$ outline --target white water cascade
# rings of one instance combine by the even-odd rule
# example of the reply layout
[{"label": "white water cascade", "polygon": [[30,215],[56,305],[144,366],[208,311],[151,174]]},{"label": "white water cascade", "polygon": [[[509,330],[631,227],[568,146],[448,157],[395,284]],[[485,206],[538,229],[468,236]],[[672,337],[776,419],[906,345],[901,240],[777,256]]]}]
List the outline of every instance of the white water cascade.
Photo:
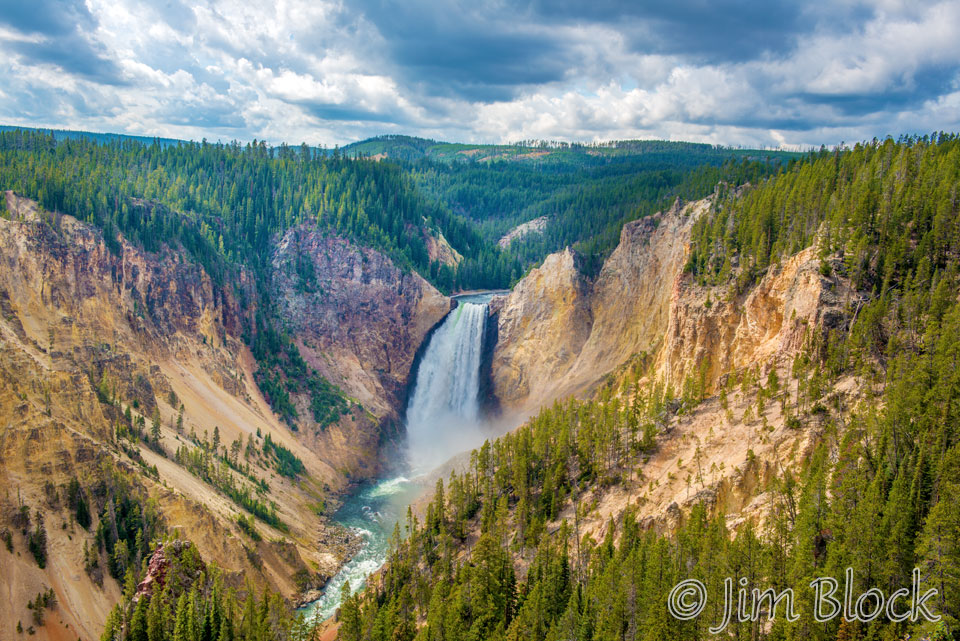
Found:
[{"label": "white water cascade", "polygon": [[487,302],[491,296],[461,297],[458,305],[434,332],[419,364],[415,385],[407,407],[406,424],[408,443],[408,461],[412,472],[426,472],[444,462],[453,455],[481,444],[485,436],[481,426],[479,388],[483,341],[487,317]]}]

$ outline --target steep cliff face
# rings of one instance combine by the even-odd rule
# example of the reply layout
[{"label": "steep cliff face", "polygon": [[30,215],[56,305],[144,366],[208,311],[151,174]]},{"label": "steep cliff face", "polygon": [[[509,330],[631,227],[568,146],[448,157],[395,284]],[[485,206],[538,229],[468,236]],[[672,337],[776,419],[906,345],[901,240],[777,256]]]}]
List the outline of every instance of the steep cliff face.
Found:
[{"label": "steep cliff face", "polygon": [[671,297],[684,263],[692,224],[710,203],[699,201],[683,207],[678,205],[667,212],[628,223],[622,230],[620,243],[592,283],[580,273],[575,253],[569,249],[546,258],[542,266],[521,280],[510,294],[492,306],[498,327],[498,342],[494,352],[492,374],[494,393],[506,409],[531,410],[568,394],[582,393],[639,352],[652,353],[666,330]]},{"label": "steep cliff face", "polygon": [[710,388],[722,374],[758,363],[771,364],[794,356],[814,329],[837,324],[843,316],[842,308],[855,296],[845,282],[821,275],[815,248],[809,248],[767,270],[760,280],[746,291],[735,295],[730,288],[700,288],[684,272],[692,224],[711,206],[708,198],[624,225],[620,243],[591,283],[579,272],[575,253],[569,250],[552,255],[520,282],[508,296],[496,299],[491,307],[499,333],[492,363],[493,392],[505,409],[533,410],[565,395],[585,393],[635,355],[644,354],[655,361],[654,376],[679,390],[687,376],[697,375]]},{"label": "steep cliff face", "polygon": [[[355,410],[323,433],[295,432],[278,421],[254,383],[255,361],[242,340],[242,296],[257,306],[251,277],[240,271],[236,282],[218,286],[202,268],[174,250],[149,255],[119,238],[119,251],[109,251],[99,231],[72,218],[39,211],[35,203],[6,193],[9,220],[0,218],[0,482],[9,489],[0,495],[0,531],[10,531],[14,555],[0,549],[0,608],[15,615],[0,620],[0,638],[13,638],[18,618],[26,628],[32,616],[26,605],[38,592],[52,586],[60,606],[37,631],[38,638],[97,638],[109,609],[119,596],[119,585],[107,576],[98,587],[92,577],[107,567],[110,555],[99,549],[93,535],[120,482],[151,500],[166,527],[195,542],[204,558],[217,563],[239,584],[247,578],[291,598],[335,572],[355,544],[353,535],[336,527],[322,513],[353,474],[376,470],[379,418],[392,416],[419,339],[449,307],[449,302],[419,279],[403,274],[379,254],[354,250],[341,241],[309,236],[303,248],[316,259],[318,290],[316,296],[284,295],[285,311],[301,330],[306,355],[365,404],[370,413]],[[17,525],[22,504],[43,515],[49,541],[46,568],[39,567],[27,550],[27,537]],[[93,515],[89,530],[79,526],[65,499],[67,484],[78,479]],[[276,525],[255,518],[240,504],[242,492],[274,510]],[[304,469],[295,476],[281,473],[279,446],[301,461]],[[85,573],[85,543],[99,563],[97,572]],[[153,438],[152,417],[160,418]],[[279,287],[296,287],[279,278]]]},{"label": "steep cliff face", "polygon": [[760,280],[746,292],[736,296],[729,288],[699,287],[688,279],[679,280],[672,294],[663,346],[657,356],[655,376],[679,388],[687,377],[700,376],[710,392],[722,374],[761,364],[766,371],[791,359],[816,334],[844,322],[846,307],[858,297],[846,280],[822,275],[815,247],[809,247],[779,264],[772,265]]},{"label": "steep cliff face", "polygon": [[527,399],[547,399],[556,385],[571,369],[590,334],[592,319],[589,284],[580,272],[580,257],[570,249],[549,256],[539,268],[533,270],[519,282],[508,296],[495,298],[490,309],[496,316],[498,337],[492,360],[492,377],[493,391],[505,409],[522,409]]},{"label": "steep cliff face", "polygon": [[356,399],[379,420],[397,418],[403,402],[415,354],[425,336],[451,309],[451,301],[416,273],[402,271],[383,255],[373,250],[361,248],[312,228],[301,227],[288,231],[278,242],[272,258],[280,315],[295,334],[305,359],[322,374]]}]

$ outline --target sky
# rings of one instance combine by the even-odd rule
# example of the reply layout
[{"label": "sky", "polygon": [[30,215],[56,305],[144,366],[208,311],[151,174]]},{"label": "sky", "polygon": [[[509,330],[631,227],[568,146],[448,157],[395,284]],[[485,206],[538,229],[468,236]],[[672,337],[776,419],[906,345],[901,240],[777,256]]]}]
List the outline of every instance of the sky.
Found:
[{"label": "sky", "polygon": [[461,142],[511,142],[529,139],[579,141],[650,138],[749,146],[799,148],[917,133],[960,130],[960,3],[888,0],[815,2],[714,0],[530,0],[525,2],[497,0],[285,0],[250,2],[231,0],[0,0],[0,124],[48,127],[183,138],[339,145],[377,135],[399,133]]}]

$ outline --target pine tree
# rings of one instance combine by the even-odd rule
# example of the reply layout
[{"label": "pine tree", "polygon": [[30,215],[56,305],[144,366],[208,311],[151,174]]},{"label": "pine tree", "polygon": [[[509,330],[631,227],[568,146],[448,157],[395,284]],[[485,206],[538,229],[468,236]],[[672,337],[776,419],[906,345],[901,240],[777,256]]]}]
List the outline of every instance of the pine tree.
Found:
[{"label": "pine tree", "polygon": [[175,613],[173,634],[172,641],[196,641],[192,633],[193,625],[192,618],[192,614],[189,609],[189,601],[185,592],[178,597]]},{"label": "pine tree", "polygon": [[148,631],[147,610],[147,599],[144,597],[139,600],[135,608],[128,627],[126,638],[129,641],[149,641]]},{"label": "pine tree", "polygon": [[339,618],[340,626],[338,636],[342,641],[361,641],[362,636],[360,610],[357,598],[351,595],[351,590],[349,581],[345,581],[341,589],[341,602]]},{"label": "pine tree", "polygon": [[151,436],[154,443],[159,443],[160,439],[160,435],[161,419],[159,409],[155,407],[152,414],[151,423]]},{"label": "pine tree", "polygon": [[[101,636],[101,641],[120,641],[123,629],[122,613],[120,604],[116,604],[110,611],[106,619],[104,630]],[[18,621],[18,632],[21,629]]]},{"label": "pine tree", "polygon": [[[936,612],[942,614],[945,624],[950,631],[960,629],[960,513],[950,501],[941,500],[930,510],[918,546],[918,554],[921,559],[924,586],[938,589]],[[960,486],[953,486],[950,496],[956,496]]]},{"label": "pine tree", "polygon": [[42,514],[38,508],[35,514],[35,528],[28,538],[28,548],[37,564],[41,569],[46,567],[47,557],[47,533],[44,524]]},{"label": "pine tree", "polygon": [[151,596],[149,606],[147,612],[147,631],[148,641],[167,641],[167,628],[169,615],[163,605],[164,601],[169,599],[169,595],[168,586],[164,586],[164,588],[159,594],[155,593]]}]

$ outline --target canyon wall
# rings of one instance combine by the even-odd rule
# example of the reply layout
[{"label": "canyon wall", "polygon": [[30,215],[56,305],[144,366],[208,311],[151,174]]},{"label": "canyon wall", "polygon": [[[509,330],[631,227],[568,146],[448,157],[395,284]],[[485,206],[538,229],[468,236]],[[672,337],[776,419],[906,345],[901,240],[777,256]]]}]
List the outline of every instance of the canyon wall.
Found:
[{"label": "canyon wall", "polygon": [[415,272],[401,270],[380,252],[357,246],[310,226],[302,226],[288,230],[277,242],[271,257],[276,312],[290,331],[306,362],[363,407],[334,425],[321,429],[312,421],[304,398],[298,398],[300,434],[314,450],[335,456],[354,478],[376,476],[383,462],[379,449],[384,439],[401,435],[399,422],[416,352],[426,335],[451,309],[452,302]]},{"label": "canyon wall", "polygon": [[687,277],[672,292],[662,348],[658,350],[654,376],[680,389],[685,379],[701,375],[709,391],[725,373],[760,366],[764,375],[773,367],[784,367],[815,335],[847,323],[846,310],[859,299],[847,280],[822,274],[816,247],[809,247],[780,263],[771,265],[761,279],[746,291],[738,295],[731,291],[731,287],[701,287]]},{"label": "canyon wall", "polygon": [[531,411],[566,395],[585,393],[633,355],[641,352],[652,353],[662,340],[667,326],[671,299],[683,269],[692,224],[710,205],[706,199],[682,206],[678,203],[669,211],[625,224],[619,244],[591,283],[580,271],[578,255],[571,249],[549,256],[544,263],[521,280],[509,295],[496,299],[491,307],[496,317],[498,339],[492,362],[493,391],[505,410]]},{"label": "canyon wall", "polygon": [[[328,521],[340,490],[380,470],[381,426],[398,415],[414,354],[423,336],[450,309],[450,302],[419,277],[400,270],[378,252],[356,249],[343,240],[300,228],[279,240],[273,259],[279,267],[272,294],[307,360],[354,399],[351,410],[321,431],[305,419],[297,431],[279,421],[254,383],[257,364],[242,338],[246,319],[259,305],[252,275],[239,268],[233,282],[217,283],[182,251],[165,248],[153,255],[118,237],[119,249],[109,250],[100,230],[72,218],[41,211],[34,202],[5,193],[9,218],[0,218],[0,480],[6,489],[0,496],[0,530],[11,532],[14,555],[0,549],[0,605],[10,615],[0,622],[0,638],[13,638],[17,619],[29,624],[28,600],[51,586],[60,605],[36,638],[97,638],[110,607],[118,600],[120,586],[107,576],[99,587],[85,571],[85,547],[93,550],[102,571],[108,561],[94,539],[101,512],[118,482],[153,502],[167,529],[195,542],[205,560],[216,562],[238,588],[247,580],[294,598],[305,589],[320,586],[355,549],[356,537]],[[43,516],[48,537],[47,567],[41,569],[27,550],[27,537],[15,524],[23,506]],[[278,526],[256,518],[215,484],[226,477],[275,510]],[[86,493],[94,519],[88,530],[79,526],[65,503],[66,488],[75,477]],[[285,260],[299,253],[311,259],[316,289],[306,290],[283,270]],[[182,448],[212,462],[210,478],[192,471],[174,455]],[[299,459],[305,468],[294,476],[279,473],[277,446]],[[143,426],[144,437],[123,437],[128,413]],[[158,440],[150,436],[153,416],[159,416]],[[218,443],[217,450],[204,452],[204,443]]]},{"label": "canyon wall", "polygon": [[693,223],[711,207],[711,199],[705,199],[625,224],[619,243],[592,281],[582,274],[578,254],[570,248],[552,255],[520,281],[509,295],[496,298],[491,306],[498,337],[491,365],[492,392],[505,410],[532,411],[570,394],[586,395],[609,375],[640,354],[653,360],[651,376],[673,386],[678,393],[688,376],[701,378],[709,391],[723,374],[756,364],[764,364],[765,369],[792,358],[802,347],[812,331],[824,331],[844,321],[844,308],[856,297],[844,280],[822,275],[814,246],[769,267],[756,284],[737,294],[732,287],[701,287],[684,271]]}]

